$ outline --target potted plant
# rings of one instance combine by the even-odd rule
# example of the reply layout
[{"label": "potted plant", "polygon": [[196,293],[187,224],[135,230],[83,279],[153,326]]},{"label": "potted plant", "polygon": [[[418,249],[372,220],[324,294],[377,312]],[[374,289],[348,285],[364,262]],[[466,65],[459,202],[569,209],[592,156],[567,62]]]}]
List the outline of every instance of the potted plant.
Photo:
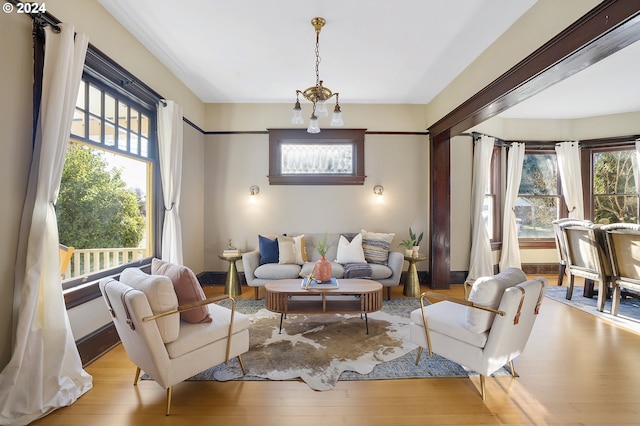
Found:
[{"label": "potted plant", "polygon": [[325,234],[324,238],[318,241],[314,247],[318,252],[322,258],[316,263],[314,270],[314,276],[317,282],[321,282],[330,281],[332,276],[332,269],[331,262],[326,259],[326,254],[333,245],[328,240],[328,236],[329,235]]},{"label": "potted plant", "polygon": [[420,242],[422,241],[423,237],[423,231],[418,235],[412,231],[411,226],[409,229],[409,239],[401,241],[400,245],[405,247],[405,255],[410,256],[417,257],[418,255]]},{"label": "potted plant", "polygon": [[405,247],[405,255],[407,256],[411,256],[412,254],[412,248],[414,245],[414,241],[411,239],[407,239],[409,240],[402,240],[400,244],[398,245]]}]

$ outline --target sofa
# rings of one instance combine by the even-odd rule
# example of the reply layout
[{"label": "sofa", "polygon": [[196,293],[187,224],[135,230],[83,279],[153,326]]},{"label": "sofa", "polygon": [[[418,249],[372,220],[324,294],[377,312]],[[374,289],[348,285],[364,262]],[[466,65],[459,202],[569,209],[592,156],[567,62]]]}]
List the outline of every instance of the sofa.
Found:
[{"label": "sofa", "polygon": [[337,279],[358,278],[367,278],[379,282],[386,288],[387,298],[390,299],[391,287],[399,285],[404,261],[403,253],[391,250],[394,233],[379,233],[362,230],[358,233],[319,233],[299,234],[294,236],[284,235],[259,235],[256,249],[243,254],[242,262],[247,285],[255,288],[255,298],[259,299],[259,288],[270,281],[284,279],[293,279],[312,272],[316,263],[321,257],[316,248],[317,243],[326,237],[331,246],[325,256],[332,263],[332,276]]}]

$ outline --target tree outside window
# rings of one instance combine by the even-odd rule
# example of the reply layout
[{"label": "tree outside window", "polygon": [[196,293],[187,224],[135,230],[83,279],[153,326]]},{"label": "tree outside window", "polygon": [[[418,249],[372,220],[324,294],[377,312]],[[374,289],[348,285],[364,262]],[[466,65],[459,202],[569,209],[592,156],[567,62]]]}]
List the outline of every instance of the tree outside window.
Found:
[{"label": "tree outside window", "polygon": [[88,277],[98,278],[115,268],[148,258],[152,255],[153,217],[152,199],[153,189],[153,164],[157,161],[150,149],[155,141],[152,137],[155,124],[152,120],[153,112],[115,93],[111,93],[95,82],[83,81],[80,86],[56,207],[60,244],[75,248],[68,269],[62,272],[63,287],[70,288]]},{"label": "tree outside window", "polygon": [[615,150],[617,151],[593,152],[593,211],[594,222],[602,224],[626,222],[631,223],[638,223],[638,194],[634,176],[632,159],[635,154],[634,150]]},{"label": "tree outside window", "polygon": [[547,153],[526,153],[524,159],[522,177],[515,209],[516,217],[518,224],[518,237],[528,239],[545,239],[554,237],[552,222],[559,217],[560,194],[558,188],[558,179],[556,154]]}]

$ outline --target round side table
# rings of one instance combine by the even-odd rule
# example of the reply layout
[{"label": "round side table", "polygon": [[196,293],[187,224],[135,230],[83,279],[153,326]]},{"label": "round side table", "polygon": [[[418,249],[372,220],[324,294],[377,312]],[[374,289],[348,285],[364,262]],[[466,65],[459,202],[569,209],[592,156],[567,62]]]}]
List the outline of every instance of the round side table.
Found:
[{"label": "round side table", "polygon": [[238,255],[229,256],[221,255],[217,256],[221,259],[229,262],[229,265],[226,279],[225,284],[224,294],[226,294],[233,297],[242,294],[242,290],[236,265],[236,261],[242,259],[242,254]]},{"label": "round side table", "polygon": [[403,295],[411,297],[416,297],[420,295],[420,285],[418,276],[417,272],[416,263],[427,259],[427,257],[420,256],[414,257],[405,255],[403,259],[409,262],[409,266],[407,272],[403,290]]}]

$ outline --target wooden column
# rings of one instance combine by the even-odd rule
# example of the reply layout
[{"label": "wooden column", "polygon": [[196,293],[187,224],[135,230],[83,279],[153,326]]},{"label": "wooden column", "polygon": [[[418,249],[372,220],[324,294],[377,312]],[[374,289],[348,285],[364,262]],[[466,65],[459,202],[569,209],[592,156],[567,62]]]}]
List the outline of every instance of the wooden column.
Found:
[{"label": "wooden column", "polygon": [[451,169],[450,154],[450,134],[447,130],[430,138],[430,221],[429,231],[430,253],[430,266],[431,280],[430,287],[434,289],[450,289],[450,219],[451,215],[450,196]]}]

